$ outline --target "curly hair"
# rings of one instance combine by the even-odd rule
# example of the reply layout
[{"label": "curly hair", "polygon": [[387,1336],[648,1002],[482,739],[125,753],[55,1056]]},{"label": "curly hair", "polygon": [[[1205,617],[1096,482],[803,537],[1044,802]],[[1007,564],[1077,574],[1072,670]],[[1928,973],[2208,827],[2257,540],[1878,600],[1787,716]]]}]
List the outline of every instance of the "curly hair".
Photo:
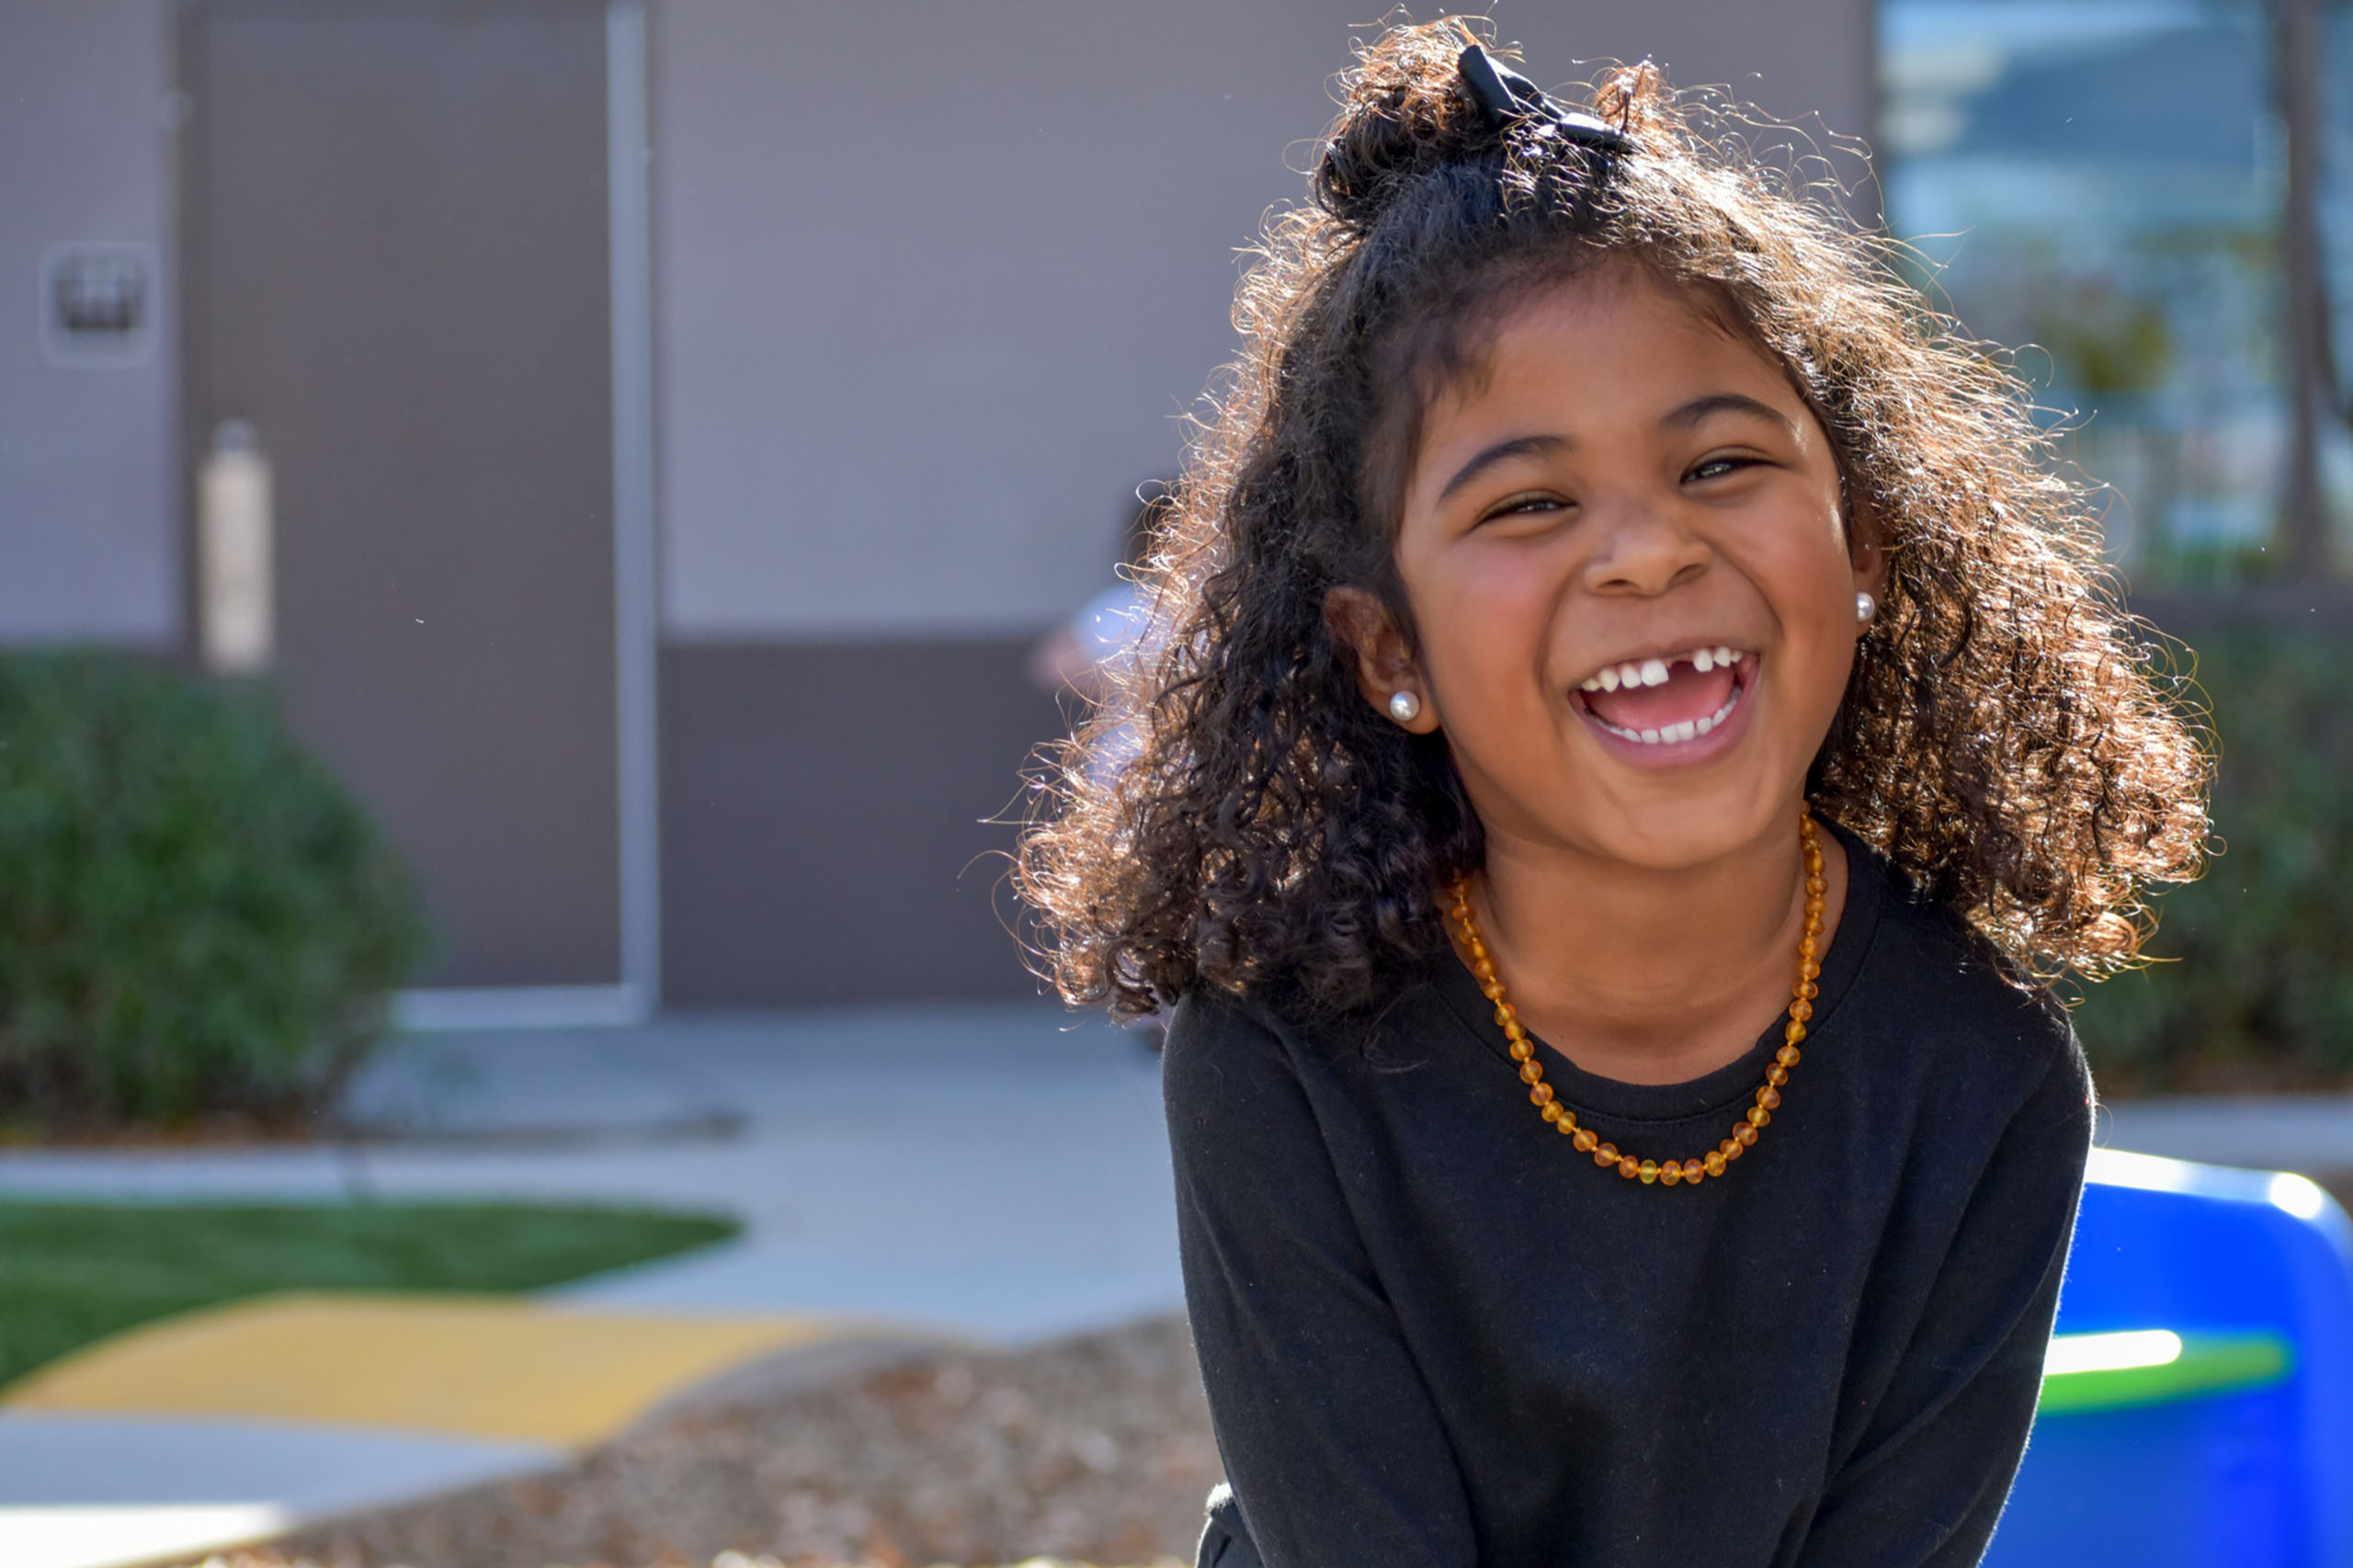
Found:
[{"label": "curly hair", "polygon": [[1447,949],[1437,890],[1482,864],[1483,840],[1442,737],[1409,735],[1361,699],[1354,653],[1326,629],[1325,597],[1342,585],[1376,593],[1411,636],[1412,619],[1392,560],[1398,510],[1424,408],[1476,358],[1501,313],[1529,290],[1602,264],[1642,266],[1724,316],[1783,369],[1827,432],[1846,486],[1878,518],[1890,564],[1884,601],[1806,784],[1816,811],[1855,832],[2006,954],[2021,984],[2103,976],[2139,959],[2152,884],[2192,879],[2203,865],[2210,761],[2143,630],[2122,610],[2101,560],[2097,490],[2066,475],[2021,381],[1903,281],[1893,242],[1865,232],[1645,65],[1610,70],[1590,91],[1591,111],[1631,142],[1614,154],[1531,115],[1494,123],[1461,87],[1457,57],[1476,34],[1456,18],[1391,28],[1359,52],[1303,205],[1272,217],[1236,301],[1245,352],[1224,375],[1148,572],[1165,636],[1127,692],[1049,758],[1013,873],[1039,924],[1040,965],[1067,1000],[1135,1016],[1204,985],[1347,1013],[1378,1005]]}]

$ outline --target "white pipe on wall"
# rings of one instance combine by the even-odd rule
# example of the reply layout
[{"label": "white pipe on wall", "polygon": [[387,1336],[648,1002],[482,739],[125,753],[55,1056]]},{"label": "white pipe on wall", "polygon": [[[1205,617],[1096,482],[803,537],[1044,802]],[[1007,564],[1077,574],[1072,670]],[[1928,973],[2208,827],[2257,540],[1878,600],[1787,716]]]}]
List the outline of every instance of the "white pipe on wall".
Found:
[{"label": "white pipe on wall", "polygon": [[272,477],[270,465],[248,423],[232,419],[216,428],[198,478],[200,646],[205,667],[214,675],[242,676],[266,673],[274,658],[274,603]]}]

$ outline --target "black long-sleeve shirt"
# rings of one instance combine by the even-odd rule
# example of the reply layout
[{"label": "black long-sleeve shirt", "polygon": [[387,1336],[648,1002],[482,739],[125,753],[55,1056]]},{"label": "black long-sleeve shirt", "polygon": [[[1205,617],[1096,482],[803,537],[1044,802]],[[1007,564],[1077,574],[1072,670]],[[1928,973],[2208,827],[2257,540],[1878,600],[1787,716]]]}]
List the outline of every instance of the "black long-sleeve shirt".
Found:
[{"label": "black long-sleeve shirt", "polygon": [[[1267,1568],[1746,1568],[1974,1564],[1991,1535],[2030,1426],[2089,1140],[2089,1078],[2063,1015],[2005,982],[1989,949],[1953,915],[1917,902],[1889,866],[1847,836],[1850,885],[1787,1101],[1745,1158],[1696,1189],[1644,1186],[1599,1168],[1536,1115],[1473,977],[1449,957],[1370,1025],[1318,1028],[1218,994],[1196,994],[1176,1008],[1164,1059],[1188,1300],[1221,1449],[1245,1519]],[[1742,1061],[1688,1084],[1637,1086],[1586,1074],[1548,1051],[1547,1079],[1584,1123],[1637,1154],[1686,1157],[1713,1148],[1747,1105],[1781,1039],[1778,1023]]]}]

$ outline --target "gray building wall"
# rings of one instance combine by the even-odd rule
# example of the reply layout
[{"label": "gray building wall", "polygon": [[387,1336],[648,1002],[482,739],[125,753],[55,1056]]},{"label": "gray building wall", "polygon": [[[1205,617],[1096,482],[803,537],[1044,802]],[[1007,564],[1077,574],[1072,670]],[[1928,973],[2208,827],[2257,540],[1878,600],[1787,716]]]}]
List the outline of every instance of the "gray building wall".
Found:
[{"label": "gray building wall", "polygon": [[[170,304],[171,158],[170,36],[165,0],[0,0],[0,642],[92,641],[146,647],[170,642],[179,623]],[[49,246],[90,242],[150,245],[165,263],[162,328],[142,362],[104,368],[51,364],[41,351],[40,265]]]},{"label": "gray building wall", "polygon": [[[671,1002],[723,1005],[1028,991],[999,883],[1021,759],[1062,721],[1020,670],[1027,643],[1108,580],[1127,492],[1178,460],[1184,415],[1233,344],[1227,316],[1238,257],[1269,205],[1299,198],[1306,145],[1333,112],[1325,88],[1365,11],[1329,0],[1188,0],[1181,6],[1053,0],[652,0],[656,378],[660,541],[664,971]],[[40,253],[61,239],[170,244],[170,0],[0,0],[0,642],[69,638],[150,645],[181,639],[181,509],[169,348],[133,369],[62,369],[43,363],[32,327]],[[1871,0],[1654,0],[1642,7],[1580,1],[1499,9],[1540,80],[1584,75],[1583,61],[1654,56],[1681,83],[1719,83],[1777,116],[1815,114],[1834,131],[1868,131],[1872,97]]]}]

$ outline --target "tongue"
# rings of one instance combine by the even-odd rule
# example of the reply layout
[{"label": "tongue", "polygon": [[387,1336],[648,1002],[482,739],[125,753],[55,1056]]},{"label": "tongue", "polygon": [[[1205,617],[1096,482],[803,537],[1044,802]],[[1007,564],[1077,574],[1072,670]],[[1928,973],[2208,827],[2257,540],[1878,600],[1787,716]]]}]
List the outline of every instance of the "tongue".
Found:
[{"label": "tongue", "polygon": [[1705,717],[1719,711],[1733,696],[1734,670],[1720,666],[1703,674],[1687,661],[1669,665],[1669,679],[1662,685],[1584,693],[1586,700],[1594,715],[1619,728],[1638,732]]}]

